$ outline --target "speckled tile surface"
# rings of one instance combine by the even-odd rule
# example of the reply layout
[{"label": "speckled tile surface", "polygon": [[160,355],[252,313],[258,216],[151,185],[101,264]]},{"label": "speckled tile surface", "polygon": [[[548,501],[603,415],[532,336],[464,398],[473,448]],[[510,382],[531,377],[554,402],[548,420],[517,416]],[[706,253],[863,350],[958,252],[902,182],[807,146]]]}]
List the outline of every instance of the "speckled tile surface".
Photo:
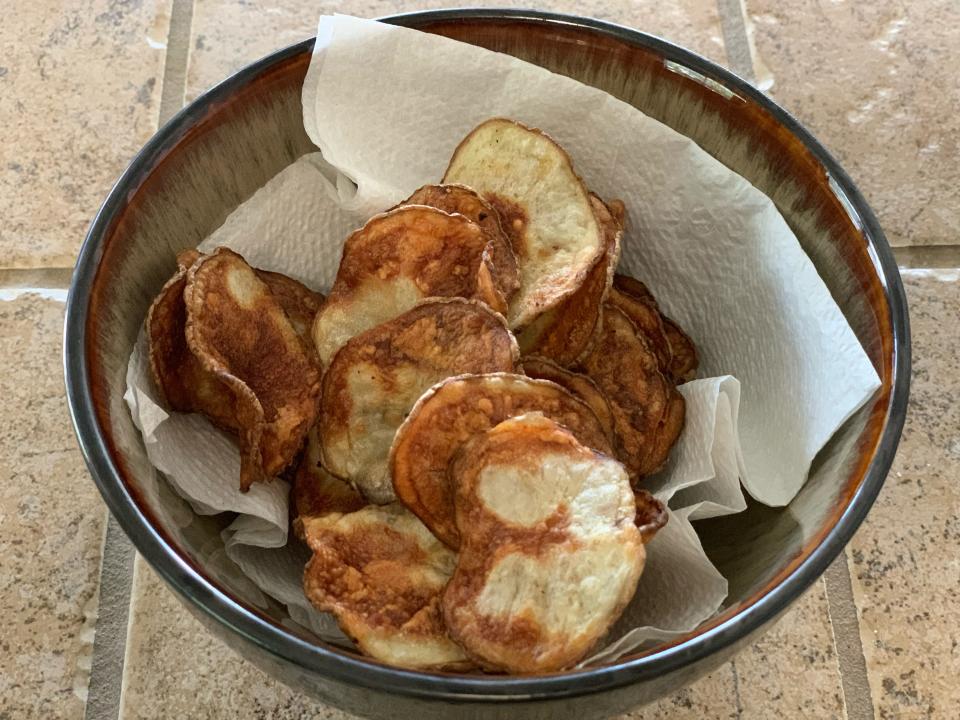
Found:
[{"label": "speckled tile surface", "polygon": [[[246,64],[272,51],[315,35],[318,20],[321,14],[341,13],[369,17],[434,8],[455,7],[458,3],[447,0],[316,0],[310,3],[299,0],[273,0],[265,10],[257,4],[230,0],[195,0],[190,62],[187,75],[187,98],[191,98]],[[684,45],[723,64],[726,59],[717,7],[714,0],[678,0],[667,4],[651,0],[543,0],[533,3],[528,0],[473,0],[461,4],[476,7],[524,7],[589,16],[634,27]]]},{"label": "speckled tile surface", "polygon": [[0,393],[5,405],[0,425],[0,608],[0,716],[6,720],[33,718],[83,718],[96,616],[97,585],[105,511],[74,441],[66,408],[61,366],[63,303],[28,295],[11,300],[0,300],[0,357],[4,358],[4,370],[0,374]]},{"label": "speckled tile surface", "polygon": [[956,229],[960,224],[960,88],[955,69],[960,60],[960,4],[954,0],[843,2],[823,0],[745,0],[754,38],[756,71],[762,88],[772,84],[768,92],[801,120],[839,158],[875,209],[893,245],[957,243]]},{"label": "speckled tile surface", "polygon": [[854,597],[860,612],[862,640],[877,718],[951,718],[960,715],[960,585],[960,492],[957,482],[960,477],[960,361],[955,348],[960,328],[960,270],[903,272],[911,314],[913,349],[913,374],[909,410],[901,444],[892,471],[870,515],[849,546]]},{"label": "speckled tile surface", "polygon": [[[143,720],[157,717],[157,707],[163,707],[168,715],[210,719],[222,718],[283,720],[303,717],[348,718],[352,716],[302,697],[249,664],[212,637],[190,615],[146,563],[138,557],[124,676],[121,716],[122,720]],[[622,716],[622,720],[725,720],[729,718],[767,718],[777,711],[786,717],[842,718],[842,693],[822,580],[761,640],[727,664],[677,694],[645,708]]]},{"label": "speckled tile surface", "polygon": [[4,3],[0,31],[0,121],[4,137],[0,142],[0,218],[0,267],[72,266],[87,227],[110,187],[139,148],[155,132],[171,0],[138,0],[132,3],[113,0],[16,0]]},{"label": "speckled tile surface", "polygon": [[775,627],[751,647],[741,652],[732,662],[737,683],[737,698],[744,718],[772,718],[776,716],[788,718],[844,718],[844,699],[824,582],[821,578],[788,612]]}]

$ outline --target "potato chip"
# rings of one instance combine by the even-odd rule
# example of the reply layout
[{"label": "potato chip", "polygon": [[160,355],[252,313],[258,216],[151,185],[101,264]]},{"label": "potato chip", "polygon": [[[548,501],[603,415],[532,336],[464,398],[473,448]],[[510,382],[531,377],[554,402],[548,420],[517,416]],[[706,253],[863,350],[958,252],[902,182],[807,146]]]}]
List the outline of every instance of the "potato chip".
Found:
[{"label": "potato chip", "polygon": [[478,225],[486,232],[489,238],[478,280],[487,297],[498,296],[498,304],[492,308],[505,314],[507,310],[507,304],[519,287],[519,272],[515,255],[509,240],[502,229],[497,211],[472,189],[462,185],[450,184],[446,185],[424,185],[400,205],[424,205],[436,208],[448,213],[459,213]]},{"label": "potato chip", "polygon": [[[325,297],[322,294],[312,290],[298,281],[280,273],[254,268],[257,275],[268,287],[283,309],[300,337],[311,351],[315,351],[311,334],[311,330],[314,318]],[[185,272],[204,255],[195,249],[185,249],[176,254],[178,267]]]},{"label": "potato chip", "polygon": [[440,595],[453,570],[456,556],[432,535],[415,516],[398,504],[382,506],[369,506],[355,512],[305,521],[304,528],[308,544],[314,553],[304,573],[304,590],[307,597],[318,610],[334,613],[343,631],[368,655],[400,667],[419,669],[465,669],[471,665],[461,648],[448,637],[441,613]]},{"label": "potato chip", "polygon": [[294,532],[301,540],[305,539],[303,524],[313,518],[320,518],[331,515],[353,512],[361,509],[367,505],[367,501],[351,485],[327,472],[320,464],[320,449],[316,426],[308,432],[306,443],[293,477],[290,498]]},{"label": "potato chip", "polygon": [[320,371],[314,358],[308,353],[284,311],[267,286],[241,256],[225,248],[220,248],[213,253],[199,259],[189,269],[183,297],[186,308],[185,334],[188,346],[205,370],[214,374],[230,391],[233,396],[241,449],[241,490],[247,490],[253,482],[275,476],[293,461],[317,415],[320,389]]},{"label": "potato chip", "polygon": [[537,355],[551,359],[565,367],[571,365],[583,355],[593,334],[600,315],[600,308],[607,295],[619,257],[623,227],[616,222],[605,204],[596,196],[591,194],[590,198],[595,214],[604,234],[606,250],[590,270],[581,286],[557,305],[536,318],[518,334],[518,342],[524,355]]},{"label": "potato chip", "polygon": [[454,297],[475,298],[493,306],[499,303],[479,283],[480,268],[489,237],[479,226],[461,215],[452,215],[437,209],[423,206],[404,206],[376,216],[346,239],[335,283],[314,321],[313,338],[321,361],[328,366],[336,351],[352,337],[367,329],[393,318],[427,297]]},{"label": "potato chip", "polygon": [[503,229],[510,239],[520,270],[520,287],[510,304],[508,318],[511,328],[522,328],[578,289],[605,249],[603,233],[595,217],[586,188],[574,171],[570,158],[562,148],[543,132],[506,119],[491,119],[478,126],[456,148],[443,179],[443,183],[461,183],[474,189],[498,211]]},{"label": "potato chip", "polygon": [[610,304],[616,307],[629,317],[636,327],[638,331],[642,333],[656,356],[659,370],[669,378],[672,364],[672,352],[660,314],[655,305],[651,305],[641,301],[634,297],[625,293],[615,287],[610,290],[607,299]]},{"label": "potato chip", "polygon": [[580,444],[570,432],[537,412],[506,420],[469,443],[452,463],[450,477],[456,489],[456,519],[461,538],[460,554],[452,577],[443,594],[443,612],[450,635],[485,668],[517,673],[549,672],[569,668],[584,657],[620,615],[634,594],[645,560],[644,538],[636,526],[637,506],[625,467],[619,462]]},{"label": "potato chip", "polygon": [[[694,379],[699,362],[696,349],[691,339],[673,320],[663,314],[655,298],[643,283],[627,276],[616,275],[614,279],[614,287],[621,295],[626,295],[648,307],[652,307],[660,317],[659,329],[652,320],[645,320],[632,315],[624,302],[621,307],[647,336],[656,348],[665,342],[669,350],[669,358],[668,375],[677,385]],[[665,353],[658,350],[658,358],[662,358]]]},{"label": "potato chip", "polygon": [[274,272],[256,269],[256,274],[268,287],[271,293],[285,313],[295,331],[310,352],[315,353],[311,332],[314,319],[324,299],[322,295],[311,290],[301,283],[285,275]]},{"label": "potato chip", "polygon": [[145,323],[152,377],[165,405],[173,411],[188,413],[202,413],[221,429],[235,434],[239,427],[235,412],[233,394],[214,374],[204,369],[187,344],[185,334],[187,315],[183,297],[187,281],[187,266],[182,266],[164,286],[151,305]]},{"label": "potato chip", "polygon": [[604,304],[601,326],[581,367],[592,378],[607,397],[614,415],[616,456],[626,465],[635,479],[651,474],[662,466],[683,425],[683,399],[659,370],[656,356],[649,344],[626,314],[608,302]]},{"label": "potato chip", "polygon": [[453,494],[447,475],[449,463],[464,442],[511,417],[529,412],[539,412],[565,426],[586,446],[612,455],[610,444],[600,422],[590,407],[557,384],[508,373],[491,373],[450,378],[434,386],[420,398],[398,430],[390,454],[390,470],[397,498],[422,520],[433,533],[451,548],[459,547],[459,537],[453,513]]},{"label": "potato chip", "polygon": [[636,507],[635,525],[640,533],[644,543],[649,542],[668,522],[667,506],[646,490],[634,487],[634,495]]},{"label": "potato chip", "polygon": [[516,342],[501,316],[480,302],[456,298],[427,300],[398,317],[355,336],[338,351],[324,377],[319,427],[323,465],[334,474],[349,481],[372,502],[386,503],[396,500],[387,464],[389,451],[397,429],[422,393],[436,383],[453,375],[513,370],[519,357]]},{"label": "potato chip", "polygon": [[661,315],[666,336],[670,344],[672,355],[670,373],[675,383],[680,384],[695,379],[699,362],[698,355],[693,341],[677,323],[668,317]]},{"label": "potato chip", "polygon": [[605,433],[612,445],[614,438],[614,424],[612,412],[609,403],[594,381],[585,375],[564,368],[550,360],[534,356],[522,358],[523,373],[532,378],[546,380],[556,383],[584,402],[593,410],[601,424]]}]

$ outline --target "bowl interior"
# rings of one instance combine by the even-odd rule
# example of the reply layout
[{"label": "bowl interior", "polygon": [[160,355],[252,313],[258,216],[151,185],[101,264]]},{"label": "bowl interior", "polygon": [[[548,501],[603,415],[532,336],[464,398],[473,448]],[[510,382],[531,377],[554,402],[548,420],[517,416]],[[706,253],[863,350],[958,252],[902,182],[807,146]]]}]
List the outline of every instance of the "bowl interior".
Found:
[{"label": "bowl interior", "polygon": [[[788,508],[774,509],[752,504],[744,514],[698,523],[705,546],[731,584],[723,614],[707,625],[715,625],[748,609],[808,561],[863,491],[868,471],[882,453],[880,441],[890,418],[896,350],[882,256],[888,250],[845,175],[826,165],[801,128],[707,62],[651,38],[639,41],[607,30],[521,16],[496,17],[480,15],[471,18],[398,18],[399,22],[514,55],[605,90],[691,138],[772,198],[798,237],[874,363],[883,384],[874,401],[850,419],[818,457],[808,482]],[[223,549],[218,535],[224,519],[198,516],[159,478],[147,459],[124,401],[126,363],[150,302],[174,269],[174,252],[199,244],[240,203],[281,169],[313,148],[301,125],[300,87],[310,58],[307,43],[272,57],[223,84],[186,110],[140,156],[106,206],[91,234],[96,271],[90,286],[83,351],[96,420],[104,436],[105,449],[137,511],[147,518],[176,555],[225,593],[284,632],[285,609],[276,604],[261,605],[240,578],[209,574],[206,560]]]}]

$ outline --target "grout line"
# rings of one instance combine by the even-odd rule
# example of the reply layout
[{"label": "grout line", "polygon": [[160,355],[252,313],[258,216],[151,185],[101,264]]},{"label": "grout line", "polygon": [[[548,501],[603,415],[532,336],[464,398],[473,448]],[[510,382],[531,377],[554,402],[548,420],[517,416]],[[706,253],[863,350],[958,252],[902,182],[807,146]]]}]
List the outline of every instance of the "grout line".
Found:
[{"label": "grout line", "polygon": [[736,715],[734,716],[738,719],[743,716],[743,707],[740,689],[740,679],[736,664],[736,658],[731,660],[730,665],[734,689],[735,711]]},{"label": "grout line", "polygon": [[159,124],[163,125],[183,107],[185,97],[187,68],[190,54],[190,41],[193,12],[193,0],[173,0],[167,44],[167,48],[159,113]]},{"label": "grout line", "polygon": [[[125,627],[126,639],[123,655],[125,664],[127,648],[132,631],[136,632],[133,627],[136,622],[136,615],[133,607],[135,600],[142,592],[142,585],[144,581],[144,573],[147,566],[143,556],[136,552],[132,563],[131,580],[131,596],[128,605],[127,623]],[[117,707],[111,720],[124,720],[124,697],[128,690],[128,676],[124,670],[118,680],[119,688]]]},{"label": "grout line", "polygon": [[100,578],[100,596],[85,716],[85,720],[114,720],[118,717],[121,686],[123,672],[135,550],[112,515],[108,512],[108,518]]},{"label": "grout line", "polygon": [[848,720],[874,720],[874,708],[865,659],[857,610],[853,596],[851,578],[845,549],[827,570],[824,577],[830,618],[837,650],[839,670]]},{"label": "grout line", "polygon": [[727,59],[727,65],[732,71],[752,84],[756,83],[756,76],[753,65],[743,8],[741,0],[717,0],[717,7],[719,12]]},{"label": "grout line", "polygon": [[894,247],[893,251],[898,265],[905,268],[960,268],[960,245],[926,245],[920,246]]}]

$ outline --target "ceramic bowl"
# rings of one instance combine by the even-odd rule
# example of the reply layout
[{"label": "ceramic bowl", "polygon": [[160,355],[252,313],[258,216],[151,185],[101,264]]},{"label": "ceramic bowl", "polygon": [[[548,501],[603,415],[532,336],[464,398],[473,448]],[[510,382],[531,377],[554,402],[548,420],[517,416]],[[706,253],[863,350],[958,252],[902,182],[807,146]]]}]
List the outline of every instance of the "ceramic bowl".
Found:
[{"label": "ceramic bowl", "polygon": [[513,55],[603,89],[680,132],[766,193],[780,209],[858,336],[883,382],[875,399],[848,421],[816,459],[809,481],[786,509],[751,505],[745,514],[700,523],[698,529],[713,559],[730,581],[730,594],[720,614],[683,638],[603,667],[538,677],[474,676],[404,671],[319,643],[285,627],[282,607],[258,607],[234,578],[217,576],[204,564],[224,522],[195,516],[153,472],[123,399],[126,363],[150,301],[174,270],[174,251],[197,245],[243,201],[281,169],[312,148],[300,123],[300,91],[313,42],[297,44],[247,67],[190,104],[147,143],[113,189],[93,223],[79,257],[68,301],[65,342],[66,381],[71,412],[90,471],[109,507],[141,553],[208,629],[257,665],[296,689],[356,714],[421,720],[457,711],[475,717],[600,717],[626,710],[681,687],[715,667],[753,640],[818,578],[861,524],[890,467],[904,420],[909,378],[908,312],[895,263],[876,218],[844,170],[795,119],[747,83],[697,55],[649,35],[595,20],[527,11],[459,10],[417,13],[383,19]]}]

